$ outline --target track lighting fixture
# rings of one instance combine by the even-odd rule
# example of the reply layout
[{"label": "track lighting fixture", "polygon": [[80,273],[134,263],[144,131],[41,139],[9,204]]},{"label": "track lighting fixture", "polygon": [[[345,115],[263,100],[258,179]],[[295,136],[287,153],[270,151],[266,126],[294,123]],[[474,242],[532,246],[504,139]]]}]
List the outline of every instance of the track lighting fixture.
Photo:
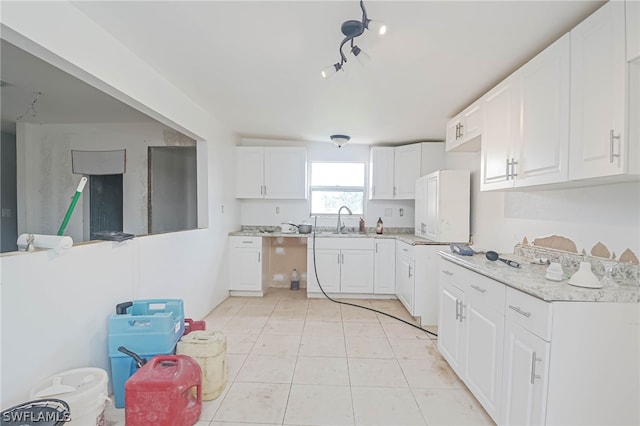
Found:
[{"label": "track lighting fixture", "polygon": [[359,59],[364,57],[368,58],[368,56],[361,48],[354,44],[354,39],[362,35],[366,29],[370,30],[382,37],[386,34],[387,28],[384,23],[377,21],[370,20],[367,15],[363,0],[360,0],[360,6],[362,10],[362,21],[348,20],[342,23],[341,30],[345,37],[342,41],[339,47],[340,57],[340,62],[334,64],[322,70],[321,74],[323,78],[327,78],[343,68],[344,64],[347,62],[347,58],[343,52],[343,48],[345,44],[350,43],[351,52],[355,57]]},{"label": "track lighting fixture", "polygon": [[344,145],[350,141],[350,136],[336,134],[338,135],[331,135],[330,138],[333,143],[339,148],[340,148]]}]

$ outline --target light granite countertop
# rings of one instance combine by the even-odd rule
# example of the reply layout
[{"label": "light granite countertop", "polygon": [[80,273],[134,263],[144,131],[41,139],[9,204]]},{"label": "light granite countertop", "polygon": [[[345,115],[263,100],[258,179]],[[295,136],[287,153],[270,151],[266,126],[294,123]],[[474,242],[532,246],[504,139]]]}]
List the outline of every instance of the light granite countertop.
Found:
[{"label": "light granite countertop", "polygon": [[579,301],[602,302],[635,303],[640,302],[640,288],[637,283],[629,282],[624,282],[614,288],[603,288],[595,289],[572,286],[566,283],[573,272],[566,269],[562,281],[556,282],[545,279],[547,264],[532,264],[531,259],[513,254],[500,254],[503,258],[517,261],[521,264],[521,268],[514,268],[499,261],[492,262],[487,259],[484,254],[476,254],[472,256],[463,256],[440,250],[438,254],[444,259],[498,281],[506,285],[534,296],[538,298],[549,302],[556,301]]},{"label": "light granite countertop", "polygon": [[[448,242],[437,242],[422,238],[409,233],[388,233],[378,234],[374,232],[359,233],[357,232],[348,232],[337,234],[332,231],[321,231],[316,234],[316,238],[364,238],[387,239],[395,239],[413,245],[448,245]],[[303,238],[313,238],[313,233],[308,234],[292,233],[284,233],[277,230],[262,230],[256,229],[254,230],[243,230],[231,232],[227,235],[234,236],[269,237],[281,237],[290,238],[294,237]]]}]

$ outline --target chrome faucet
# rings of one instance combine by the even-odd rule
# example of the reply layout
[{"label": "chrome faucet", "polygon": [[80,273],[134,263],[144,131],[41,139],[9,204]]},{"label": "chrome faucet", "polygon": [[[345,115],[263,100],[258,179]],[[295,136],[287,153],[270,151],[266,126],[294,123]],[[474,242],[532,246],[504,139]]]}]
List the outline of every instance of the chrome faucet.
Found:
[{"label": "chrome faucet", "polygon": [[342,225],[341,218],[341,213],[342,209],[346,209],[350,215],[352,215],[352,211],[346,206],[344,205],[340,207],[338,213],[338,218],[336,232],[338,234],[340,234],[345,227],[346,226]]}]

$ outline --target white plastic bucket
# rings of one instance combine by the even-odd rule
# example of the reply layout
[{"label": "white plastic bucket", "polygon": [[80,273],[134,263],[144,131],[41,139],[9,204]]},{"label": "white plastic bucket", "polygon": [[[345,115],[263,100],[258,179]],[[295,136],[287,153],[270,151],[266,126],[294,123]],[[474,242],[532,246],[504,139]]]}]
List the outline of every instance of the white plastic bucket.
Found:
[{"label": "white plastic bucket", "polygon": [[45,379],[30,390],[30,399],[37,399],[54,398],[64,400],[70,406],[70,421],[65,426],[105,426],[104,411],[108,399],[108,375],[105,370],[98,368],[80,368],[62,372]]},{"label": "white plastic bucket", "polygon": [[202,400],[211,400],[216,398],[223,392],[226,382],[226,338],[223,333],[216,331],[197,330],[189,333],[181,338],[177,345],[176,354],[181,354],[189,356],[197,361],[202,371]]}]

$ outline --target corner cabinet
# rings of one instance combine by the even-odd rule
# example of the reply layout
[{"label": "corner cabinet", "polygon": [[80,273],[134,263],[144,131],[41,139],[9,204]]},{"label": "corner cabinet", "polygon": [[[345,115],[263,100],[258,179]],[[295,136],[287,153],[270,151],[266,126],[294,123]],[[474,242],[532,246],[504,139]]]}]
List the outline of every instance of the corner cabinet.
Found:
[{"label": "corner cabinet", "polygon": [[394,199],[415,199],[415,180],[419,177],[442,168],[444,164],[444,142],[426,142],[394,147],[372,147],[370,152],[369,181],[369,198],[385,200]]},{"label": "corner cabinet", "polygon": [[469,217],[470,205],[470,172],[466,170],[441,170],[424,176],[417,179],[415,185],[416,198],[415,205],[415,235],[433,241],[468,242],[470,234],[470,221]]},{"label": "corner cabinet", "polygon": [[[638,162],[637,158],[631,158],[629,150],[629,141],[625,123],[625,109],[628,67],[625,50],[625,4],[621,1],[610,1],[574,28],[571,32],[571,104],[570,175],[571,179],[580,179],[618,175],[629,173],[629,161]],[[628,93],[633,97],[639,97],[637,93]]]},{"label": "corner cabinet", "polygon": [[[637,402],[640,398],[640,331],[640,303],[560,301],[548,302],[441,258],[439,275],[440,303],[438,350],[497,424],[506,425],[623,424],[640,424],[640,417]],[[595,346],[592,336],[599,336]]]},{"label": "corner cabinet", "polygon": [[264,291],[263,286],[263,253],[268,253],[262,246],[263,242],[261,237],[230,236],[228,241],[230,249],[230,274],[229,289],[232,295],[251,295],[262,296]]},{"label": "corner cabinet", "polygon": [[[370,294],[374,292],[374,242],[372,238],[344,238],[315,238],[315,255],[313,248],[313,240],[309,239],[307,251],[307,293],[322,293],[317,279],[326,293],[341,294],[360,294],[365,293]],[[315,273],[316,269],[318,274],[318,279]]]},{"label": "corner cabinet", "polygon": [[307,164],[306,149],[297,147],[269,147],[237,146],[236,151],[236,198],[265,199],[307,199]]}]

